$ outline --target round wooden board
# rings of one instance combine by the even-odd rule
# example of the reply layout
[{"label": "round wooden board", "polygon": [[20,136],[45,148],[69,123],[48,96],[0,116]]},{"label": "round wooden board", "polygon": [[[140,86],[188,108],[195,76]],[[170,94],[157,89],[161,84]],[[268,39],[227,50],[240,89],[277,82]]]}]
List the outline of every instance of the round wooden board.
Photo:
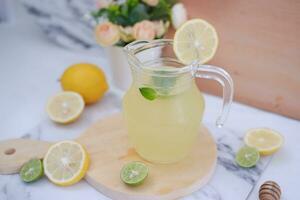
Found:
[{"label": "round wooden board", "polygon": [[[90,184],[105,195],[115,200],[162,200],[175,199],[189,194],[199,189],[209,181],[215,169],[217,158],[217,150],[216,145],[209,131],[203,126],[201,127],[198,140],[191,154],[184,160],[174,164],[154,164],[146,161],[139,157],[133,148],[129,144],[126,130],[123,124],[121,115],[118,114],[100,121],[92,126],[76,140],[85,145],[91,157],[91,165],[85,177]],[[135,187],[131,187],[124,184],[120,179],[120,171],[123,165],[131,161],[141,161],[146,163],[149,168],[149,175],[143,184]]]}]

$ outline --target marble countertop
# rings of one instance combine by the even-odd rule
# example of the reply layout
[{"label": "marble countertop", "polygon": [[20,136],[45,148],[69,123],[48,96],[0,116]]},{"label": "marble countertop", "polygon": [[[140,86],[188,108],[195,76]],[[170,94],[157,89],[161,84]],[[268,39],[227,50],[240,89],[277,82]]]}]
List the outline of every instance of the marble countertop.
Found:
[{"label": "marble countertop", "polygon": [[[90,62],[102,66],[111,84],[110,72],[105,56],[96,50],[88,52],[66,50],[50,42],[34,24],[28,16],[23,17],[22,10],[18,10],[22,18],[13,24],[0,24],[0,91],[1,95],[0,104],[0,140],[19,137],[27,137],[44,140],[53,141],[75,138],[93,122],[112,113],[120,111],[121,97],[115,93],[113,87],[105,96],[102,101],[87,108],[80,120],[73,124],[66,126],[60,126],[49,121],[44,109],[47,99],[61,89],[57,79],[68,65],[78,62]],[[294,120],[234,102],[227,123],[223,129],[214,128],[214,121],[221,106],[221,99],[205,94],[206,106],[204,123],[213,133],[218,144],[219,156],[216,172],[211,182],[203,189],[183,199],[189,200],[196,199],[248,199],[253,200],[257,199],[259,186],[266,180],[273,180],[279,183],[283,192],[282,199],[300,199],[299,186],[298,180],[300,176],[300,147],[298,143],[300,139],[300,121]],[[0,177],[0,200],[67,199],[99,199],[104,200],[109,199],[98,192],[83,181],[71,187],[63,188],[55,186],[44,179],[36,183],[27,185],[21,182],[17,175],[1,176]],[[269,127],[281,132],[285,139],[284,147],[274,155],[263,159],[256,168],[247,171],[237,168],[232,162],[234,152],[242,145],[241,139],[245,131],[257,127]]]}]

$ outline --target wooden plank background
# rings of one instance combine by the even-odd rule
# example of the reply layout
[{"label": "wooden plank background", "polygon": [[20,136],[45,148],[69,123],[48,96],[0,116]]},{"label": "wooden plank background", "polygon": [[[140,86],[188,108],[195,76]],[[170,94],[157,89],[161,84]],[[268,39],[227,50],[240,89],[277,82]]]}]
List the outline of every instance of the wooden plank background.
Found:
[{"label": "wooden plank background", "polygon": [[[220,41],[219,48],[214,59],[209,63],[211,64],[224,67],[233,77],[235,90],[235,100],[270,111],[294,118],[300,119],[300,0],[210,0],[182,0],[188,9],[189,18],[202,18],[213,24],[219,34]],[[197,82],[201,90],[214,94],[221,95],[221,88],[214,81],[204,81],[202,80]]]}]

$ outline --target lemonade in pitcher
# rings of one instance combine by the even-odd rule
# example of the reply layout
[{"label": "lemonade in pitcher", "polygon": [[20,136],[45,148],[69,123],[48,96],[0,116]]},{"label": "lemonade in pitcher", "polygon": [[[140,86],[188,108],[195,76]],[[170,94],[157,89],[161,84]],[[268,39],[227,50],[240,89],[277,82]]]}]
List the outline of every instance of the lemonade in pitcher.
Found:
[{"label": "lemonade in pitcher", "polygon": [[176,31],[174,40],[163,39],[150,41],[136,41],[129,44],[124,48],[131,68],[133,81],[131,86],[126,93],[123,99],[123,114],[125,123],[127,127],[128,135],[132,145],[140,156],[149,161],[156,163],[171,163],[179,161],[188,155],[197,140],[201,140],[200,128],[204,110],[204,99],[195,82],[195,78],[203,78],[217,80],[223,87],[223,105],[221,114],[217,120],[217,126],[222,126],[227,116],[233,96],[233,85],[232,80],[228,73],[221,68],[214,66],[203,64],[212,58],[216,50],[218,42],[218,38],[213,27],[205,21],[200,19],[194,19],[184,24]]},{"label": "lemonade in pitcher", "polygon": [[[148,100],[141,92],[142,87],[139,82],[134,82],[129,90],[126,94],[123,100],[123,110],[127,123],[129,137],[137,152],[144,158],[150,161],[161,163],[166,163],[175,162],[182,159],[188,154],[198,135],[199,127],[199,122],[201,121],[204,108],[204,100],[194,81],[190,75],[186,74],[174,77],[160,77],[158,73],[156,76],[144,78],[150,82],[144,84],[157,91],[157,97],[153,100]],[[156,71],[162,73],[173,69],[170,67],[156,67]]]}]

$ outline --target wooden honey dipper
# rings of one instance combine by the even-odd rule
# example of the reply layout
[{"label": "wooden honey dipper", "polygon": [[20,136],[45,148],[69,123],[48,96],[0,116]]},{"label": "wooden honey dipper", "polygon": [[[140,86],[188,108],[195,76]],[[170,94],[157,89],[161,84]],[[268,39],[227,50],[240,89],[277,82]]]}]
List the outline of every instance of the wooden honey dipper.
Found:
[{"label": "wooden honey dipper", "polygon": [[265,183],[261,185],[259,192],[259,199],[262,200],[280,200],[281,195],[281,191],[280,187],[276,182],[272,181],[266,181]]}]

